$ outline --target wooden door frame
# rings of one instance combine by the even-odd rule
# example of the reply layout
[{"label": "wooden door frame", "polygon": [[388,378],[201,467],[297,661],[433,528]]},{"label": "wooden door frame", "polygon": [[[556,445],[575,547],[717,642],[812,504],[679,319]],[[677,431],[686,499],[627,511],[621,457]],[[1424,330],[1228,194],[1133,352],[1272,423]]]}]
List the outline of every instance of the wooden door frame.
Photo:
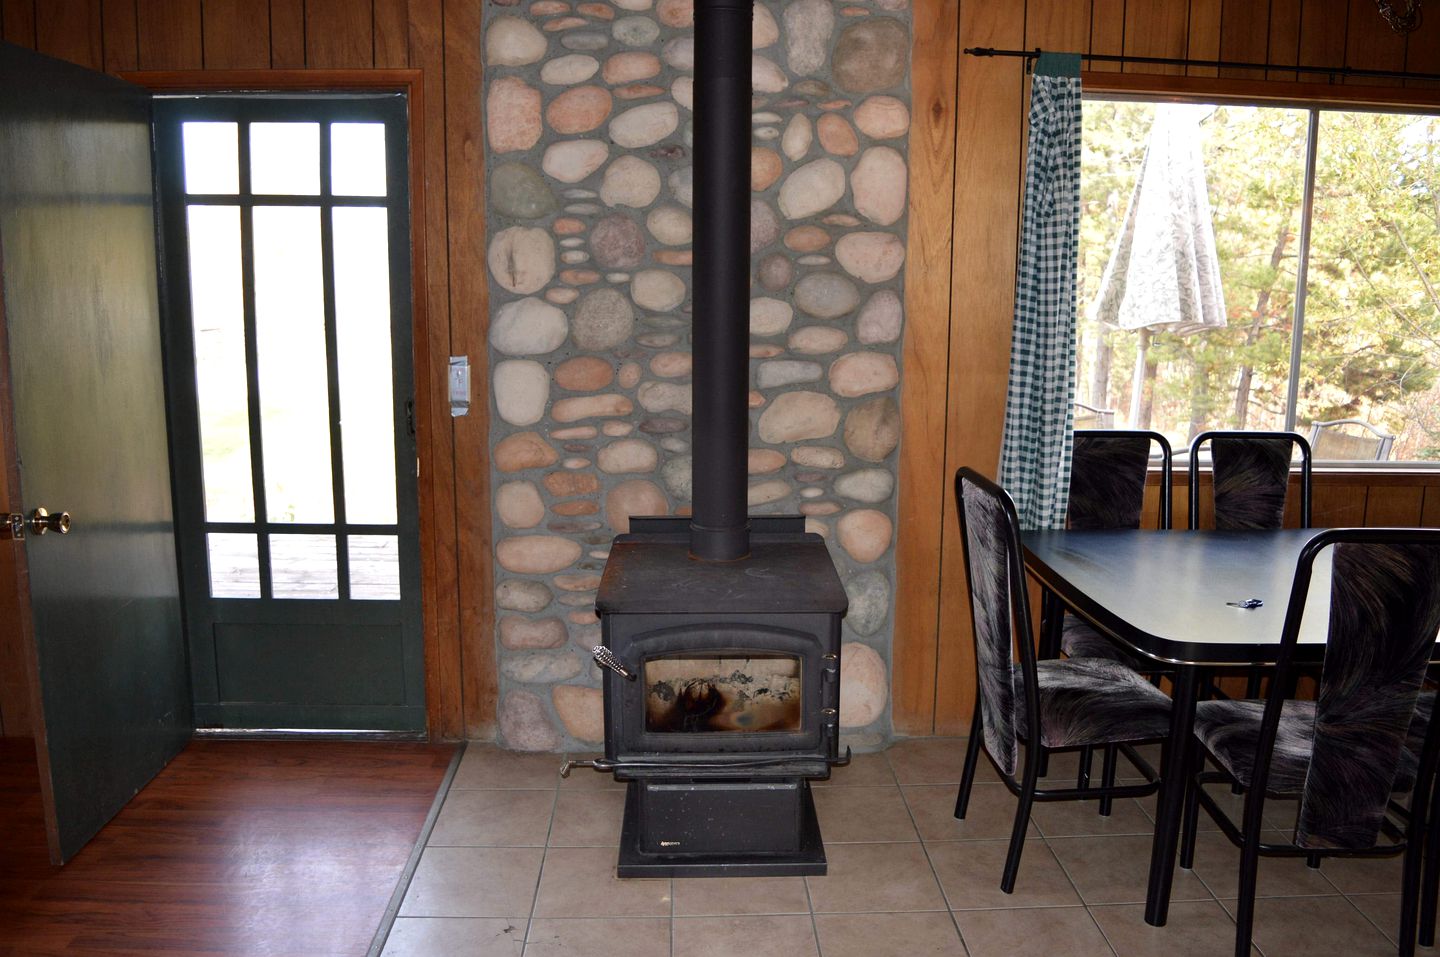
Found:
[{"label": "wooden door frame", "polygon": [[[449,336],[432,337],[428,280],[430,268],[426,221],[424,72],[416,69],[351,70],[125,71],[115,75],[158,94],[190,93],[213,94],[248,92],[402,92],[407,96],[409,133],[412,329],[416,444],[420,473],[418,485],[422,623],[427,728],[431,741],[464,737],[465,722],[458,720],[465,700],[475,693],[477,669],[462,669],[462,639],[459,613],[441,614],[438,608],[459,608],[459,589],[454,575],[440,575],[440,568],[454,565],[455,557],[441,558],[444,548],[454,548],[454,459],[444,454],[454,442],[435,433],[449,418],[445,405]],[[474,405],[469,413],[482,419],[478,426],[488,433],[488,403]],[[493,664],[494,648],[482,641],[475,653]],[[489,541],[488,508],[479,520],[485,522],[484,539]],[[438,275],[445,275],[444,262],[435,264]],[[432,255],[443,258],[447,251],[440,247]],[[437,319],[441,330],[446,324],[443,315]],[[478,674],[486,673],[483,659]]]}]

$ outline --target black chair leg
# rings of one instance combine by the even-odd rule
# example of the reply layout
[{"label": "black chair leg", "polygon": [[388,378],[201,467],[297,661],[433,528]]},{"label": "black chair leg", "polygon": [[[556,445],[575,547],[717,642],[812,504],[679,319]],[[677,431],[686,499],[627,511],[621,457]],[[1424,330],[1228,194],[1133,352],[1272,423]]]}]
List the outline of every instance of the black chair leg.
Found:
[{"label": "black chair leg", "polygon": [[1244,812],[1236,919],[1237,929],[1235,953],[1237,957],[1250,957],[1251,945],[1258,880],[1259,848],[1263,823],[1263,795],[1253,788],[1247,796]]},{"label": "black chair leg", "polygon": [[954,817],[961,820],[965,818],[976,771],[983,734],[981,708],[977,698],[964,762],[961,782],[956,802]]},{"label": "black chair leg", "polygon": [[1110,744],[1105,746],[1103,754],[1102,773],[1102,787],[1105,792],[1099,801],[1099,815],[1107,817],[1111,815],[1113,804],[1113,799],[1109,792],[1113,790],[1115,785],[1118,745]]},{"label": "black chair leg", "polygon": [[1027,751],[1020,793],[1004,870],[1000,887],[1005,894],[1013,893],[1026,838],[1037,785],[1040,760],[1046,752],[1042,745],[1036,744],[1037,755]]},{"label": "black chair leg", "polygon": [[1086,745],[1079,750],[1079,762],[1076,788],[1083,791],[1089,788],[1093,761],[1093,746]]},{"label": "black chair leg", "polygon": [[1437,907],[1437,898],[1440,894],[1440,821],[1436,820],[1440,812],[1440,787],[1436,787],[1432,795],[1425,826],[1424,845],[1423,877],[1420,889],[1419,923],[1418,934],[1419,944],[1424,947],[1433,947],[1436,939]]},{"label": "black chair leg", "polygon": [[1322,857],[1318,854],[1311,854],[1306,856],[1305,860],[1307,868],[1312,869],[1318,869],[1321,867]]},{"label": "black chair leg", "polygon": [[1182,832],[1178,863],[1183,869],[1192,869],[1198,827],[1199,785],[1194,779],[1203,766],[1203,752],[1198,741],[1192,741],[1187,752],[1183,774],[1185,791],[1182,821]]},{"label": "black chair leg", "polygon": [[1425,825],[1412,821],[1410,827],[1411,833],[1403,857],[1402,890],[1399,929],[1399,957],[1414,957],[1417,933],[1416,923],[1422,872],[1422,835]]}]

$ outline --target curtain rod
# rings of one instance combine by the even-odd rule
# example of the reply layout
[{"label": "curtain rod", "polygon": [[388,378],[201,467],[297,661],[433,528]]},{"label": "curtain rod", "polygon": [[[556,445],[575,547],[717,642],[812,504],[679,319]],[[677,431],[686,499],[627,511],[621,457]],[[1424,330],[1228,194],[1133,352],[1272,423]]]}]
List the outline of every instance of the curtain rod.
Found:
[{"label": "curtain rod", "polygon": [[[1440,81],[1440,73],[1425,73],[1401,71],[1360,69],[1345,66],[1337,67],[1321,67],[1279,63],[1192,59],[1127,55],[1088,54],[1081,52],[1080,57],[1089,62],[1126,63],[1221,69],[1251,69],[1328,75],[1332,77],[1356,77]],[[1020,57],[1028,61],[1037,58],[1043,51],[1039,48],[1032,50],[1015,50],[976,47],[963,49],[964,54],[979,57]]]}]

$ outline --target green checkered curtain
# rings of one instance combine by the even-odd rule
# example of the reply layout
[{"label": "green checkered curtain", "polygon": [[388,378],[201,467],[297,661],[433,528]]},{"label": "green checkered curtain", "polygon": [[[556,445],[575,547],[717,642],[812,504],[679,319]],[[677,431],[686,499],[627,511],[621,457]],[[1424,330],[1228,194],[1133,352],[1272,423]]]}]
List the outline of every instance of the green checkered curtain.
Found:
[{"label": "green checkered curtain", "polygon": [[1073,54],[1041,54],[1033,70],[1021,240],[1007,402],[998,480],[1014,499],[1023,529],[1064,528],[1071,467],[1075,368],[1076,280],[1080,199],[1081,119],[1080,56]]}]

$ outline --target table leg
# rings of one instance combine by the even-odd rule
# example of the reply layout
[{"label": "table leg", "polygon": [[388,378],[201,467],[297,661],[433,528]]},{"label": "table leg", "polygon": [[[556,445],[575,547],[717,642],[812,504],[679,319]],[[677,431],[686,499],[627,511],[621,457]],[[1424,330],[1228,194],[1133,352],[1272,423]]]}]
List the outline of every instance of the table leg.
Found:
[{"label": "table leg", "polygon": [[1172,692],[1172,710],[1169,737],[1161,769],[1161,785],[1159,790],[1146,904],[1145,921],[1152,926],[1164,926],[1167,919],[1186,785],[1185,775],[1188,744],[1193,732],[1201,669],[1194,666],[1178,666],[1174,672]]},{"label": "table leg", "polygon": [[1038,653],[1038,658],[1042,660],[1059,657],[1065,607],[1059,596],[1047,588],[1043,588],[1041,598],[1041,629]]}]

